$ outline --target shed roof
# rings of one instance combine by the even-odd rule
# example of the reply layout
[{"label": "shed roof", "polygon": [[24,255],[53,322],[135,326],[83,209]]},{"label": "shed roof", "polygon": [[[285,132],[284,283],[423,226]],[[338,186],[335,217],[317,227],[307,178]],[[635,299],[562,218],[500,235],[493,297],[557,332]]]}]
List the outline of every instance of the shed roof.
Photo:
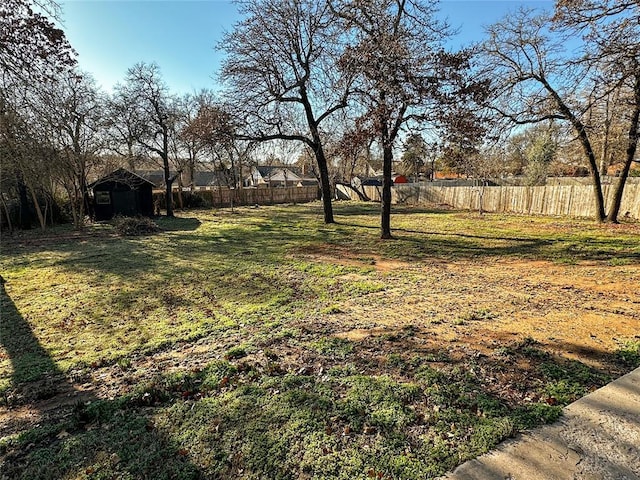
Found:
[{"label": "shed roof", "polygon": [[382,177],[368,177],[370,178],[366,178],[361,181],[361,185],[366,186],[382,186],[383,182],[383,181]]},{"label": "shed roof", "polygon": [[135,173],[123,168],[120,168],[95,181],[88,186],[88,188],[94,188],[98,185],[110,182],[115,182],[131,186],[132,187],[138,187],[146,183],[147,184],[154,185],[152,182]]}]

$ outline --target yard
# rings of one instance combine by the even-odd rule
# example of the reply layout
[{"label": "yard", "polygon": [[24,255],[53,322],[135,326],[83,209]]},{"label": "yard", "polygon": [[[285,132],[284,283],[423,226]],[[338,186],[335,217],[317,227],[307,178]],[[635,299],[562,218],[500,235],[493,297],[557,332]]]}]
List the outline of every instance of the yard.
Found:
[{"label": "yard", "polygon": [[526,217],[397,207],[392,218],[395,240],[379,241],[377,204],[336,203],[336,225],[323,225],[321,204],[182,212],[178,218],[158,220],[163,232],[143,237],[120,237],[111,224],[95,224],[81,234],[63,228],[2,238],[1,276],[5,279],[0,330],[0,479],[174,479],[209,478],[418,479],[435,477],[520,431],[557,419],[563,406],[640,364],[640,224],[598,225],[589,220]]}]

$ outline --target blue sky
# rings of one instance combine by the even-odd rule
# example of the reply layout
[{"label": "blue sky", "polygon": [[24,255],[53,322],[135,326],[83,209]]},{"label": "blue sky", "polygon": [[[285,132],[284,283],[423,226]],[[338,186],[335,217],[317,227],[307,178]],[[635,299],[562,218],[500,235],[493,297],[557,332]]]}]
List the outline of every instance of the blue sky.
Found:
[{"label": "blue sky", "polygon": [[[174,93],[184,93],[216,87],[215,76],[223,56],[214,49],[219,43],[225,30],[231,31],[238,18],[236,6],[230,0],[68,0],[62,2],[64,29],[71,44],[77,50],[80,68],[93,74],[99,84],[108,91],[125,76],[126,70],[137,62],[156,62],[160,67],[165,80]],[[498,21],[505,13],[522,5],[537,8],[552,8],[553,0],[440,0],[441,15],[447,17],[452,25],[461,31],[456,39],[461,45],[482,37],[482,26]]]}]

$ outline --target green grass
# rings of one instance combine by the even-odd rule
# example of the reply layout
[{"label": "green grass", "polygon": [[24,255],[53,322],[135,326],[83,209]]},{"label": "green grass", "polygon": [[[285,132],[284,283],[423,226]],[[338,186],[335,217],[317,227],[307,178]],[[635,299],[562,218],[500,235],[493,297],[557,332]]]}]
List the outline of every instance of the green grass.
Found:
[{"label": "green grass", "polygon": [[[217,362],[196,375],[159,379],[120,400],[95,402],[88,406],[78,406],[72,419],[66,423],[38,429],[0,444],[0,452],[15,452],[29,444],[33,454],[12,457],[6,472],[12,478],[181,478],[298,478],[302,476],[318,479],[345,478],[369,478],[371,471],[380,472],[387,478],[427,478],[442,473],[460,461],[487,451],[501,439],[513,434],[517,420],[526,415],[520,410],[511,411],[492,397],[471,398],[468,388],[451,387],[444,391],[431,384],[399,382],[387,376],[328,376],[323,379],[301,375],[262,375],[256,379],[249,371],[239,372],[230,364]],[[196,400],[183,398],[185,390]],[[231,379],[221,387],[222,377]],[[154,403],[155,409],[141,408]]]},{"label": "green grass", "polygon": [[640,367],[640,340],[631,340],[624,343],[615,353],[617,360],[623,365],[627,367],[635,368]]},{"label": "green grass", "polygon": [[[612,269],[640,263],[640,238],[585,221],[447,212],[397,207],[393,219],[395,241],[379,241],[377,205],[346,203],[336,205],[337,225],[323,225],[320,205],[189,212],[182,217],[158,220],[162,232],[144,237],[120,237],[109,224],[92,225],[85,237],[75,237],[65,226],[43,235],[31,233],[3,245],[0,268],[6,281],[0,329],[0,403],[10,403],[13,394],[37,383],[43,397],[54,395],[56,382],[110,365],[122,375],[135,373],[137,359],[206,339],[215,359],[193,370],[155,375],[113,399],[77,405],[72,417],[0,439],[0,466],[9,478],[39,479],[168,478],[431,478],[488,449],[517,431],[557,419],[561,406],[609,379],[588,366],[554,359],[531,340],[502,346],[489,361],[504,372],[520,359],[535,364],[534,400],[520,403],[492,392],[479,364],[454,361],[446,349],[414,352],[406,347],[420,330],[410,326],[365,344],[335,336],[337,320],[346,322],[350,328],[368,328],[367,319],[349,317],[349,301],[368,306],[382,305],[395,288],[415,284],[421,295],[430,292],[413,269],[399,275],[375,269],[377,260],[404,260],[409,265],[427,269],[434,260],[490,261],[505,258],[547,260],[559,263],[596,262]],[[472,305],[461,317],[449,316],[452,325],[492,323],[501,316],[483,305]],[[628,367],[638,364],[637,341],[621,348],[615,360]]]}]

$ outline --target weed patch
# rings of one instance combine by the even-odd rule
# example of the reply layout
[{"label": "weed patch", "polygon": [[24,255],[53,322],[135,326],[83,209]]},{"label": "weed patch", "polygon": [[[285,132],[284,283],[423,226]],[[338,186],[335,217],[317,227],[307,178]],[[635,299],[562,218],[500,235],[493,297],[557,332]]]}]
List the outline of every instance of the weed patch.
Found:
[{"label": "weed patch", "polygon": [[626,367],[629,367],[633,369],[640,367],[640,341],[628,341],[621,347],[614,352],[615,359]]}]

